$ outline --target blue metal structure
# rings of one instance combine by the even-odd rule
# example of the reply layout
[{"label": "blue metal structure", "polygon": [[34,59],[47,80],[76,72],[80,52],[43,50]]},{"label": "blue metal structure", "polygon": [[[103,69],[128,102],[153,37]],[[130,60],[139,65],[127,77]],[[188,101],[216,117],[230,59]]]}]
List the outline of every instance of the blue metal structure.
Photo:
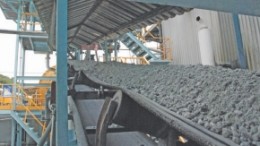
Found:
[{"label": "blue metal structure", "polygon": [[121,42],[125,44],[131,51],[132,52],[137,56],[140,57],[145,57],[148,61],[151,60],[158,60],[158,58],[146,47],[130,32],[127,33],[120,38]]},{"label": "blue metal structure", "polygon": [[57,61],[57,70],[56,99],[56,145],[59,146],[68,146],[68,109],[67,88],[67,37],[67,19],[68,1],[66,0],[57,0],[56,9],[56,39]]},{"label": "blue metal structure", "polygon": [[[20,39],[18,35],[16,37],[16,43],[15,54],[14,71],[14,76],[13,81],[15,84],[17,80],[18,64],[18,59],[19,47],[19,43]],[[16,134],[16,130],[17,124],[15,119],[13,117],[12,121],[12,125],[11,146],[15,146]],[[19,6],[17,12],[17,20],[19,23],[17,23],[17,30],[20,30],[20,24],[19,26],[21,16],[21,5],[17,5]],[[16,106],[16,98],[11,99],[13,100],[12,110],[14,110]],[[13,95],[17,94],[16,93],[16,89],[14,86],[13,91]],[[21,3],[21,0],[20,0],[17,2]]]},{"label": "blue metal structure", "polygon": [[238,57],[239,61],[239,64],[241,68],[246,69],[247,67],[247,58],[246,58],[243,46],[243,42],[241,32],[240,23],[238,14],[234,14],[232,15],[233,19],[234,27],[236,36],[237,48]]},{"label": "blue metal structure", "polygon": [[156,4],[172,6],[178,6],[190,8],[197,8],[211,10],[219,11],[230,12],[238,14],[252,15],[256,16],[260,16],[260,11],[259,7],[260,5],[260,1],[258,0],[126,0],[128,1],[139,2],[152,4]]},{"label": "blue metal structure", "polygon": [[33,127],[30,127],[24,123],[22,119],[20,118],[18,113],[17,112],[13,112],[12,110],[11,114],[12,118],[14,118],[19,125],[20,126],[16,126],[19,127],[21,126],[32,139],[37,143],[38,143],[40,139],[36,131],[35,133],[33,130]]}]

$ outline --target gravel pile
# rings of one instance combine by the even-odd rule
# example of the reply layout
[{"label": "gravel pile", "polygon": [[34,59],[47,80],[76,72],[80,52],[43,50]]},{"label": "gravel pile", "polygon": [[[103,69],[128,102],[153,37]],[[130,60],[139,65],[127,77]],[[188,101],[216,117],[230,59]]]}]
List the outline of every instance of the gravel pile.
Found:
[{"label": "gravel pile", "polygon": [[145,66],[137,65],[129,65],[112,62],[108,63],[84,62],[73,62],[79,67],[88,72],[92,76],[112,85],[120,86],[127,89],[132,90],[147,97],[156,102],[204,127],[213,132],[221,135],[232,140],[236,143],[242,146],[260,146],[260,73],[237,69],[236,70],[226,69],[221,67],[195,66],[161,65],[149,65]]}]

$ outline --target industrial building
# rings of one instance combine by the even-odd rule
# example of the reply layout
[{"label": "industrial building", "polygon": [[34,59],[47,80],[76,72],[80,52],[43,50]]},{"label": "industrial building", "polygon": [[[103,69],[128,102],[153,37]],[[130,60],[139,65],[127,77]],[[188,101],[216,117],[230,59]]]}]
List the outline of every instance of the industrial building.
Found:
[{"label": "industrial building", "polygon": [[[17,25],[17,29],[0,29],[0,34],[11,34],[16,35],[14,60],[13,84],[0,83],[0,146],[134,146],[260,146],[260,57],[260,0],[220,0],[216,1],[208,0],[0,0],[0,7],[6,19],[14,21]],[[35,63],[33,59],[26,63],[26,51],[46,56],[46,71],[36,76],[27,75],[25,69],[27,65]],[[56,66],[50,66],[50,55],[56,56]]]}]

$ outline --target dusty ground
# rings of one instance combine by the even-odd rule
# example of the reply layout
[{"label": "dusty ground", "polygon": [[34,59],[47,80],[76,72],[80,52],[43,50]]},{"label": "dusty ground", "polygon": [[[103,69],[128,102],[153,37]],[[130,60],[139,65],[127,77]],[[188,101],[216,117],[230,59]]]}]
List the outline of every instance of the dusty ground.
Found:
[{"label": "dusty ground", "polygon": [[81,66],[92,75],[105,82],[114,85],[123,87],[144,95],[152,100],[185,117],[197,123],[214,132],[224,136],[243,146],[260,146],[260,73],[237,69],[238,70],[225,69],[221,67],[189,66],[165,65],[152,65],[146,66],[128,65],[117,63],[97,63],[93,62],[87,64],[81,61]]}]

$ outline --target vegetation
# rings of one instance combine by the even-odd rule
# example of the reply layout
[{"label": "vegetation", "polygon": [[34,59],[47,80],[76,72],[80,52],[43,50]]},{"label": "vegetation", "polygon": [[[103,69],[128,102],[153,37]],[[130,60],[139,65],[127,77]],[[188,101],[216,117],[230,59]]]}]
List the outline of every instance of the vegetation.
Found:
[{"label": "vegetation", "polygon": [[12,84],[12,79],[8,77],[1,74],[0,75],[0,84]]}]

